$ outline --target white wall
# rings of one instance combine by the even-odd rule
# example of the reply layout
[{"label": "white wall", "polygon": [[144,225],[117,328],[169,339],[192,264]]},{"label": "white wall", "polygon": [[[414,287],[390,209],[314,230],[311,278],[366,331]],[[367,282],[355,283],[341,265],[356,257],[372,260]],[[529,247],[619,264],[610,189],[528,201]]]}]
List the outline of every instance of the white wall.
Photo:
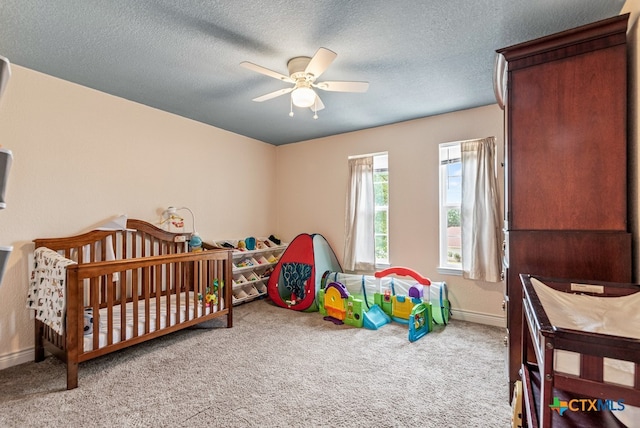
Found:
[{"label": "white wall", "polygon": [[[252,235],[265,236],[276,232],[274,187],[266,184],[275,182],[276,151],[274,146],[180,117],[13,65],[13,74],[0,105],[0,145],[13,151],[14,159],[7,187],[7,209],[0,211],[0,244],[14,246],[0,291],[0,368],[33,359],[33,324],[25,307],[28,282],[28,255],[33,249],[32,239],[66,236],[89,230],[115,216],[122,214],[152,222],[158,221],[162,212],[169,205],[189,207],[194,211],[199,232],[205,240],[234,238]],[[188,231],[191,221],[185,212]]]},{"label": "white wall", "polygon": [[[392,265],[409,267],[434,280],[447,282],[455,317],[500,325],[504,324],[502,305],[505,283],[486,283],[463,280],[460,276],[439,275],[436,270],[439,261],[438,220],[438,147],[439,143],[491,136],[497,136],[498,159],[503,158],[503,111],[494,105],[478,108],[304,142],[277,147],[277,190],[278,229],[285,240],[289,240],[299,233],[322,233],[342,261],[344,246],[344,219],[347,182],[347,160],[348,156],[385,151],[389,152],[389,198],[390,256]],[[501,184],[505,180],[501,166],[498,175]]]}]

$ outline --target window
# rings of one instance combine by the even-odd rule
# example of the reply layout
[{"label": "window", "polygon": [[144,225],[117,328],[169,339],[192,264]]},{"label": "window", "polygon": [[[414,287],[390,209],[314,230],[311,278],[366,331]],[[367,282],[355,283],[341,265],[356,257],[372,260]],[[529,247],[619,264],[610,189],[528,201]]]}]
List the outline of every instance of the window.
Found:
[{"label": "window", "polygon": [[458,271],[462,270],[461,229],[461,223],[460,219],[462,190],[462,175],[461,152],[459,143],[445,143],[440,145],[439,155],[440,173],[440,206],[439,220],[440,242],[440,268],[445,271],[449,270]]},{"label": "window", "polygon": [[367,272],[375,270],[378,265],[389,265],[389,235],[388,198],[389,194],[388,181],[388,157],[386,152],[382,153],[349,157],[348,162],[349,168],[345,223],[345,249],[343,267],[347,272]]},{"label": "window", "polygon": [[388,154],[382,154],[374,155],[374,174],[373,174],[375,202],[375,251],[376,265],[389,265],[389,251],[388,208],[389,185],[388,178]]}]

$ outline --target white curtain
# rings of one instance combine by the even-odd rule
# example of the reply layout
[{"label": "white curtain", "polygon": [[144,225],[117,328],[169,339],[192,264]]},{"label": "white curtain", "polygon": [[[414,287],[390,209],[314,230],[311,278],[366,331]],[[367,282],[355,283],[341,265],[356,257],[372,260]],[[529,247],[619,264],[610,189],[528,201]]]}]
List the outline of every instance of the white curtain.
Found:
[{"label": "white curtain", "polygon": [[343,268],[347,271],[375,271],[375,228],[374,223],[375,209],[373,179],[373,156],[367,156],[349,159],[349,179],[347,193],[345,221],[345,246]]},{"label": "white curtain", "polygon": [[461,217],[462,251],[462,262],[463,278],[492,282],[497,282],[501,280],[501,226],[499,200],[496,173],[496,150],[495,137],[490,137],[478,140],[461,142],[462,186]]}]

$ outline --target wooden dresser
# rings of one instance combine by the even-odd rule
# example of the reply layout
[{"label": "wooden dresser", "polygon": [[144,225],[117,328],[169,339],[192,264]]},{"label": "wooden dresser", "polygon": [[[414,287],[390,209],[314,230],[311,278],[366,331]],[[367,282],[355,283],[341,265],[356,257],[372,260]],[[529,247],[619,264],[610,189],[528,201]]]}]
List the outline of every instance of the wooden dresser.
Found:
[{"label": "wooden dresser", "polygon": [[499,50],[506,60],[505,129],[506,148],[505,153],[505,260],[508,361],[511,392],[521,363],[522,319],[522,290],[518,274],[523,273],[558,277],[623,282],[632,282],[631,240],[627,220],[627,59],[626,32],[628,15],[622,15]]}]

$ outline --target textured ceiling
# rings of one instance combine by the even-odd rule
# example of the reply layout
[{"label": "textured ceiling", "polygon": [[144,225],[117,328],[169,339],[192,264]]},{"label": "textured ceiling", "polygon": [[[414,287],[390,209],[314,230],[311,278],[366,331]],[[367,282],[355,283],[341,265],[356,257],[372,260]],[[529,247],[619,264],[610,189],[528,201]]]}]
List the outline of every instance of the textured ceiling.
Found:
[{"label": "textured ceiling", "polygon": [[[272,0],[0,0],[0,55],[7,57],[12,63],[269,143],[279,145],[494,103],[492,75],[496,49],[617,15],[625,0],[414,0],[308,0],[296,1]],[[319,92],[325,107],[314,121],[311,110],[294,108],[295,117],[289,117],[290,102],[288,94],[259,104],[251,99],[288,86],[284,83],[239,66],[241,61],[249,61],[287,75],[287,60],[296,56],[312,56],[320,46],[336,51],[338,57],[319,80],[363,80],[371,83],[367,93]]]}]

